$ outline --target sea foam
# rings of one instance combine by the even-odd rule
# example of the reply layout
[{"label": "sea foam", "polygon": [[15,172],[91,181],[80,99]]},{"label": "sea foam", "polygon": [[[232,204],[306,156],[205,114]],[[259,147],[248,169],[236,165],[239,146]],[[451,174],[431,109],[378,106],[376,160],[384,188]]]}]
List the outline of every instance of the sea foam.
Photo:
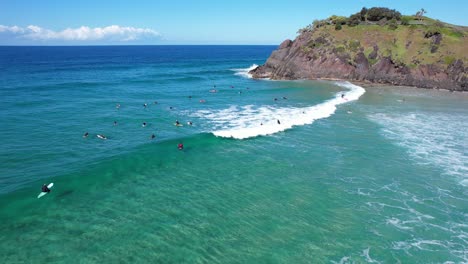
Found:
[{"label": "sea foam", "polygon": [[195,113],[195,116],[207,119],[213,124],[214,130],[212,132],[215,136],[228,138],[243,139],[259,136],[271,135],[291,128],[297,126],[311,124],[316,120],[330,117],[336,110],[336,106],[342,104],[357,100],[366,92],[363,88],[348,82],[338,82],[337,85],[349,89],[348,91],[338,93],[331,99],[317,105],[306,107],[280,107],[264,106],[256,107],[252,105],[244,106],[232,106],[229,108],[221,110],[205,110]]},{"label": "sea foam", "polygon": [[253,70],[259,66],[256,64],[252,64],[251,66],[247,68],[244,68],[230,69],[235,72],[235,75],[238,75],[247,78],[252,78],[252,76],[249,72],[252,70]]},{"label": "sea foam", "polygon": [[467,158],[468,140],[465,133],[468,129],[468,120],[466,116],[455,113],[443,113],[419,111],[405,114],[397,113],[382,113],[372,114],[368,116],[370,119],[383,126],[382,130],[382,134],[407,150],[410,156],[414,158],[417,162],[423,165],[432,164],[442,168],[445,174],[455,176],[460,179],[460,184],[464,186],[468,186],[468,167]]}]

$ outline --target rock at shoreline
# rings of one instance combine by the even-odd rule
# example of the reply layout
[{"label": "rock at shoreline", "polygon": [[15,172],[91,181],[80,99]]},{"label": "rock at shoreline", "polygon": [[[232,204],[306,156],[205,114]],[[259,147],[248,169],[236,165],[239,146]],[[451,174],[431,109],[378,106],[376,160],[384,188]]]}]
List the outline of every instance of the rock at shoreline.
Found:
[{"label": "rock at shoreline", "polygon": [[334,25],[326,25],[310,30],[303,30],[294,41],[287,39],[272,53],[264,65],[258,67],[250,72],[254,78],[265,78],[289,80],[298,79],[343,79],[406,86],[414,86],[424,88],[434,88],[461,91],[468,91],[467,58],[468,52],[467,27],[457,27],[453,34],[447,36],[439,32],[429,34],[426,26],[399,26],[397,30],[391,30],[386,27],[375,25],[342,26],[341,30],[336,30]]}]

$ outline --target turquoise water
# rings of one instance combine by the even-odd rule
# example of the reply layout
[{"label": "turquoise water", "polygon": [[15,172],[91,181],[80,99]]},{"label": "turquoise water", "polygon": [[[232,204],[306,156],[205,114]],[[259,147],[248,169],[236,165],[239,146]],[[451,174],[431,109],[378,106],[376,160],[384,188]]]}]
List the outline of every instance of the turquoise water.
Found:
[{"label": "turquoise water", "polygon": [[[468,176],[467,146],[468,117],[468,94],[396,87],[363,88],[347,83],[312,81],[283,82],[249,79],[245,72],[251,65],[263,63],[275,46],[167,46],[163,47],[96,47],[0,48],[1,103],[0,120],[2,127],[0,159],[0,255],[3,263],[113,263],[117,262],[214,263],[458,263],[468,262]],[[55,183],[50,194],[37,199],[42,183]],[[97,139],[96,134],[106,134],[107,140]],[[175,120],[179,120],[185,126],[174,127]],[[181,141],[185,147],[182,152],[176,148]]]}]

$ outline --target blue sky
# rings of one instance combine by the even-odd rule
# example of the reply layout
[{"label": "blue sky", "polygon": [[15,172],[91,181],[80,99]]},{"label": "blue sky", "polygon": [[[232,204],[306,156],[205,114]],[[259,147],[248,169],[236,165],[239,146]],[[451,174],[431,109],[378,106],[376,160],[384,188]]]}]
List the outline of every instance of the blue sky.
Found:
[{"label": "blue sky", "polygon": [[286,38],[294,39],[298,29],[310,24],[314,19],[322,19],[334,14],[348,16],[359,11],[363,7],[381,6],[396,9],[404,14],[413,14],[422,7],[428,11],[427,16],[458,25],[468,25],[468,1],[447,0],[443,1],[399,0],[339,0],[327,1],[299,0],[263,1],[248,0],[224,1],[220,0],[214,1],[201,0],[197,1],[177,0],[168,1],[148,0],[133,1],[127,0],[82,0],[76,1],[54,0],[0,0],[0,45],[67,45],[144,44],[271,44],[276,45]]}]

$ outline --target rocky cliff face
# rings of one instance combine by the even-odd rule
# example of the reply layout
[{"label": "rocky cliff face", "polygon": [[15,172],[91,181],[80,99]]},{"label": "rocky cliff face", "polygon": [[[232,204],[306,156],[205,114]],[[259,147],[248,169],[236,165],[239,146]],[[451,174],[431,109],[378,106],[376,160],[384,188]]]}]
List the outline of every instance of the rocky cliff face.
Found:
[{"label": "rocky cliff face", "polygon": [[264,65],[258,67],[250,72],[254,78],[289,79],[342,79],[427,88],[435,88],[462,91],[468,91],[467,62],[468,45],[465,35],[459,36],[455,39],[448,36],[445,42],[442,33],[435,36],[428,36],[424,34],[424,29],[400,29],[396,31],[383,30],[377,27],[368,26],[367,28],[344,30],[339,32],[330,28],[326,28],[301,33],[294,41],[286,40],[273,52]]}]

